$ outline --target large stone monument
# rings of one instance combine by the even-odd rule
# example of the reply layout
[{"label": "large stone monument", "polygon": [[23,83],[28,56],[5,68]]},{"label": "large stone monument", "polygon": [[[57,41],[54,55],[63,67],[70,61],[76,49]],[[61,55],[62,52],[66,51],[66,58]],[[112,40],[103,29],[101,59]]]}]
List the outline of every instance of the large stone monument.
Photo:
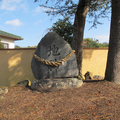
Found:
[{"label": "large stone monument", "polygon": [[[62,81],[62,83],[67,78],[69,78],[70,78],[74,81],[74,77],[77,77],[78,75],[78,69],[75,55],[74,51],[70,46],[68,42],[67,42],[56,33],[52,32],[49,32],[49,33],[45,35],[39,43],[37,47],[33,57],[32,60],[31,65],[32,71],[34,75],[34,76],[37,80],[35,83],[35,81],[31,83],[31,87],[34,88],[36,89],[36,87],[32,87],[33,86],[37,84],[41,84],[43,86],[41,87],[45,86],[42,84],[43,83],[45,84],[49,82],[52,84],[54,83],[55,85],[55,81],[56,81],[60,83],[61,79],[59,79],[59,78],[63,78]],[[81,82],[79,79],[76,83],[76,84],[80,81]],[[69,85],[68,80],[68,79],[67,80],[68,85],[67,86]],[[42,81],[46,81],[48,82],[41,82]],[[74,83],[74,86],[75,88],[75,82],[72,83]],[[64,87],[65,89],[65,84]],[[78,88],[78,85],[76,85],[77,86]],[[51,81],[52,79],[52,83]]]}]

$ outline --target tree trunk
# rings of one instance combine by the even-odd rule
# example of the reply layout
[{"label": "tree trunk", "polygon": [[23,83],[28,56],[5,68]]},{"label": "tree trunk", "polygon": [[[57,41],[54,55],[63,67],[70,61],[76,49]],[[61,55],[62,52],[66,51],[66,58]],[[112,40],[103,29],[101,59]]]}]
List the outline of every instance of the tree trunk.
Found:
[{"label": "tree trunk", "polygon": [[108,57],[106,69],[105,76],[105,80],[111,81],[117,83],[115,84],[120,84],[120,0],[112,0],[112,12],[111,21],[110,36],[109,44]]},{"label": "tree trunk", "polygon": [[79,2],[76,13],[75,14],[74,27],[73,34],[72,49],[74,49],[76,52],[76,57],[79,71],[79,75],[82,75],[82,70],[81,72],[82,64],[82,55],[83,45],[83,41],[84,29],[86,16],[89,10],[90,1],[92,0],[79,0]]}]

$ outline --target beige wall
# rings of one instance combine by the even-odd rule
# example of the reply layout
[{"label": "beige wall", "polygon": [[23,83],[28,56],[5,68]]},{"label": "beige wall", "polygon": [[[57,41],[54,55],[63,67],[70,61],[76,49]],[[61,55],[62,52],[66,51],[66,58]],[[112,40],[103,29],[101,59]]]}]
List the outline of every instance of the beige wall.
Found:
[{"label": "beige wall", "polygon": [[27,79],[31,81],[35,79],[33,76],[31,69],[31,64],[32,54],[34,53],[35,49],[27,49],[23,50],[0,50],[0,86],[12,86],[19,82],[23,80],[26,80]]},{"label": "beige wall", "polygon": [[[9,50],[5,49],[7,50],[0,50],[0,86],[13,86],[17,83],[23,80],[25,80],[27,79],[31,81],[35,79],[32,73],[31,68],[31,62],[33,54],[35,50],[36,49],[17,49]],[[95,75],[100,75],[104,76],[105,69],[106,65],[107,55],[108,50],[106,49],[84,49],[83,52],[83,64],[82,71],[83,75],[88,71],[92,72]]]},{"label": "beige wall", "polygon": [[93,75],[100,75],[104,77],[105,75],[105,71],[106,67],[107,57],[108,49],[106,48],[101,48],[97,49],[84,49],[83,52],[83,57],[82,68],[82,72],[83,76],[87,71],[91,71],[89,72],[93,73]]}]

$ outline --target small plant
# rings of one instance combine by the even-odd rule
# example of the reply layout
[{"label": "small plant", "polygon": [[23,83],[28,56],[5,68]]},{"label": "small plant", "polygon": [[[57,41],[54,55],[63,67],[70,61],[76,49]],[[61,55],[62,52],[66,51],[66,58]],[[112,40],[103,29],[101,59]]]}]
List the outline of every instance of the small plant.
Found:
[{"label": "small plant", "polygon": [[5,97],[1,96],[1,100]]}]

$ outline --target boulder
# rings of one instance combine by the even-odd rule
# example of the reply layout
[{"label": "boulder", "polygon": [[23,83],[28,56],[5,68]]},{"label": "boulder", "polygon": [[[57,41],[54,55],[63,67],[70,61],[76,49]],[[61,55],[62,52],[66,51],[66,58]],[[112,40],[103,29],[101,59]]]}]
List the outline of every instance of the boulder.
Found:
[{"label": "boulder", "polygon": [[[69,60],[64,61],[58,66],[53,66],[47,65],[41,62],[40,62],[33,56],[31,64],[32,71],[35,78],[39,80],[43,79],[56,78],[74,77],[78,76],[78,69],[76,59],[75,53],[74,53],[67,59]],[[72,52],[72,49],[68,42],[67,42],[56,33],[52,32],[50,32],[44,36],[39,43],[36,49],[35,54],[36,55],[41,59],[45,59],[44,60],[56,62],[64,58]]]},{"label": "boulder", "polygon": [[75,88],[79,88],[81,85],[82,87],[83,81],[76,78],[61,78],[57,79],[55,78],[53,79],[49,79],[35,80],[31,82],[31,86],[29,87],[33,90],[36,90],[42,92],[54,91],[57,90],[62,89]]},{"label": "boulder", "polygon": [[0,94],[4,94],[8,93],[8,88],[6,87],[0,87]]},{"label": "boulder", "polygon": [[92,79],[93,79],[93,76],[91,72],[87,71],[84,76],[85,76],[85,80]]}]

